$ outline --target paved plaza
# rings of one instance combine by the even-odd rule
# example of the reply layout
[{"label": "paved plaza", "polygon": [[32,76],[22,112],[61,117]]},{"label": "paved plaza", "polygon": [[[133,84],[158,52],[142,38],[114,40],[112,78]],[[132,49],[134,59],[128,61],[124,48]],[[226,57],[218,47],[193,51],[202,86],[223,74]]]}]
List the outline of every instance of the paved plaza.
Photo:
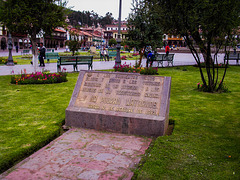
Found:
[{"label": "paved plaza", "polygon": [[[30,64],[26,65],[22,65],[6,66],[4,65],[0,66],[0,75],[22,74],[20,72],[24,72],[24,68],[28,74],[34,72],[34,67],[30,63],[31,60],[28,60]],[[178,53],[178,51],[171,51],[171,53],[175,53],[174,58],[173,65],[176,66],[192,65],[196,64],[196,63],[191,53]],[[97,70],[112,69],[115,64],[115,63],[114,59],[113,61],[106,61],[108,62],[103,61],[99,61],[93,62],[93,70]],[[51,72],[57,72],[57,64],[55,63],[45,63],[45,67],[37,67],[37,71],[40,71],[47,70]],[[127,64],[135,65],[136,60],[122,60],[122,64],[126,63]],[[67,72],[72,72],[73,70],[73,66],[69,65],[67,66],[62,66],[60,67],[65,68]],[[79,65],[77,70],[87,70],[89,66],[85,65]],[[218,57],[219,63],[223,63],[223,60],[224,54],[219,54]],[[4,51],[4,52],[0,51],[0,56],[8,56],[8,51]],[[146,65],[146,59],[143,59],[142,64],[143,67],[147,66]],[[14,50],[13,55],[13,56],[22,54],[19,51],[17,54]],[[58,50],[54,52],[62,52],[66,49],[60,49]],[[235,61],[231,61],[228,63],[232,64],[235,64]],[[165,62],[163,66],[167,66],[167,62]],[[154,63],[153,66],[154,66],[158,65]],[[203,58],[201,58],[202,60],[203,62]]]}]

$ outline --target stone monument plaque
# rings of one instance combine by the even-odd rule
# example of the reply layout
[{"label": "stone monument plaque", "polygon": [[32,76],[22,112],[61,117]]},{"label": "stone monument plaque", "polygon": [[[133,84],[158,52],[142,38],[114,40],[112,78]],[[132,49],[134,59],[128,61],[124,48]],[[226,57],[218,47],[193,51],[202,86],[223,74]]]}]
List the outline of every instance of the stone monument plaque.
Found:
[{"label": "stone monument plaque", "polygon": [[150,136],[157,136],[164,135],[168,127],[171,78],[169,77],[154,76],[142,75],[135,73],[106,72],[90,71],[81,71],[70,102],[68,107],[66,110],[66,125],[76,127],[89,128],[99,130],[114,132]]}]

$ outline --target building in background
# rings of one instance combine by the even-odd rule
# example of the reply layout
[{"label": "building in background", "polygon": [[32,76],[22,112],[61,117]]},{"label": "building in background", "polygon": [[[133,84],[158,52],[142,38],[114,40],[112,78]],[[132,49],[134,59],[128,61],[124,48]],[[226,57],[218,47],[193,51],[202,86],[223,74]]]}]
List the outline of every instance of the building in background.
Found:
[{"label": "building in background", "polygon": [[65,46],[65,42],[67,39],[67,31],[63,29],[65,28],[60,27],[56,28],[55,28],[51,35],[45,35],[43,36],[44,40],[42,39],[39,41],[44,42],[45,47],[48,48],[63,48]]},{"label": "building in background", "polygon": [[175,36],[177,35],[164,34],[163,37],[163,43],[165,47],[167,44],[171,46],[180,47],[185,47],[186,45],[185,40],[184,42],[184,38],[179,35]]}]

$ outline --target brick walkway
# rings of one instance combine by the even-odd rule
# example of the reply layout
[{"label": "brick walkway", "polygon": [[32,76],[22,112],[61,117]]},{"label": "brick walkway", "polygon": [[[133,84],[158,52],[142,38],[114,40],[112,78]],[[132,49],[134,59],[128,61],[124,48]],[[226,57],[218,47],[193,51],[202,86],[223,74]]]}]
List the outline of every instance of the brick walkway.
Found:
[{"label": "brick walkway", "polygon": [[118,179],[130,179],[133,175],[132,169],[139,163],[141,157],[145,152],[151,142],[151,138],[138,137],[136,136],[105,132],[101,132],[87,129],[71,129],[55,140],[26,159],[24,160],[8,171],[0,175],[0,179],[7,180],[34,180],[36,179],[57,180],[90,179],[95,180]]}]

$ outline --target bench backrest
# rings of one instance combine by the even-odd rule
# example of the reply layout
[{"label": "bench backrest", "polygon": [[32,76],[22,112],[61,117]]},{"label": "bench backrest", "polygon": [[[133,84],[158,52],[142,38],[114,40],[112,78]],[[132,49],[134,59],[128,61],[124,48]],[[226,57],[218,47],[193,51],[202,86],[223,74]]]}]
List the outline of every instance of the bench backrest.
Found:
[{"label": "bench backrest", "polygon": [[77,56],[77,61],[79,61],[84,62],[82,61],[87,62],[85,61],[90,62],[91,61],[92,63],[93,57],[94,56]]},{"label": "bench backrest", "polygon": [[59,60],[61,63],[66,62],[76,62],[77,57],[75,56],[61,56],[60,55]]},{"label": "bench backrest", "polygon": [[158,60],[163,60],[163,56],[164,58],[165,54],[157,54],[155,56],[157,61]]},{"label": "bench backrest", "polygon": [[59,56],[59,54],[57,53],[47,53],[45,54],[47,59],[47,57],[54,57],[58,58]]},{"label": "bench backrest", "polygon": [[[240,57],[240,53],[229,53],[229,59],[238,59]],[[227,59],[227,55],[225,53],[224,59]]]},{"label": "bench backrest", "polygon": [[118,49],[114,48],[108,48],[108,51],[116,51]]},{"label": "bench backrest", "polygon": [[174,56],[174,54],[169,54],[168,57],[169,60],[173,60]]},{"label": "bench backrest", "polygon": [[110,57],[116,56],[117,54],[117,52],[115,51],[110,51],[109,54]]},{"label": "bench backrest", "polygon": [[155,55],[156,59],[157,60],[161,60],[159,61],[164,60],[173,60],[174,56],[174,54],[168,54],[168,56],[165,55],[167,54],[157,54]]}]

